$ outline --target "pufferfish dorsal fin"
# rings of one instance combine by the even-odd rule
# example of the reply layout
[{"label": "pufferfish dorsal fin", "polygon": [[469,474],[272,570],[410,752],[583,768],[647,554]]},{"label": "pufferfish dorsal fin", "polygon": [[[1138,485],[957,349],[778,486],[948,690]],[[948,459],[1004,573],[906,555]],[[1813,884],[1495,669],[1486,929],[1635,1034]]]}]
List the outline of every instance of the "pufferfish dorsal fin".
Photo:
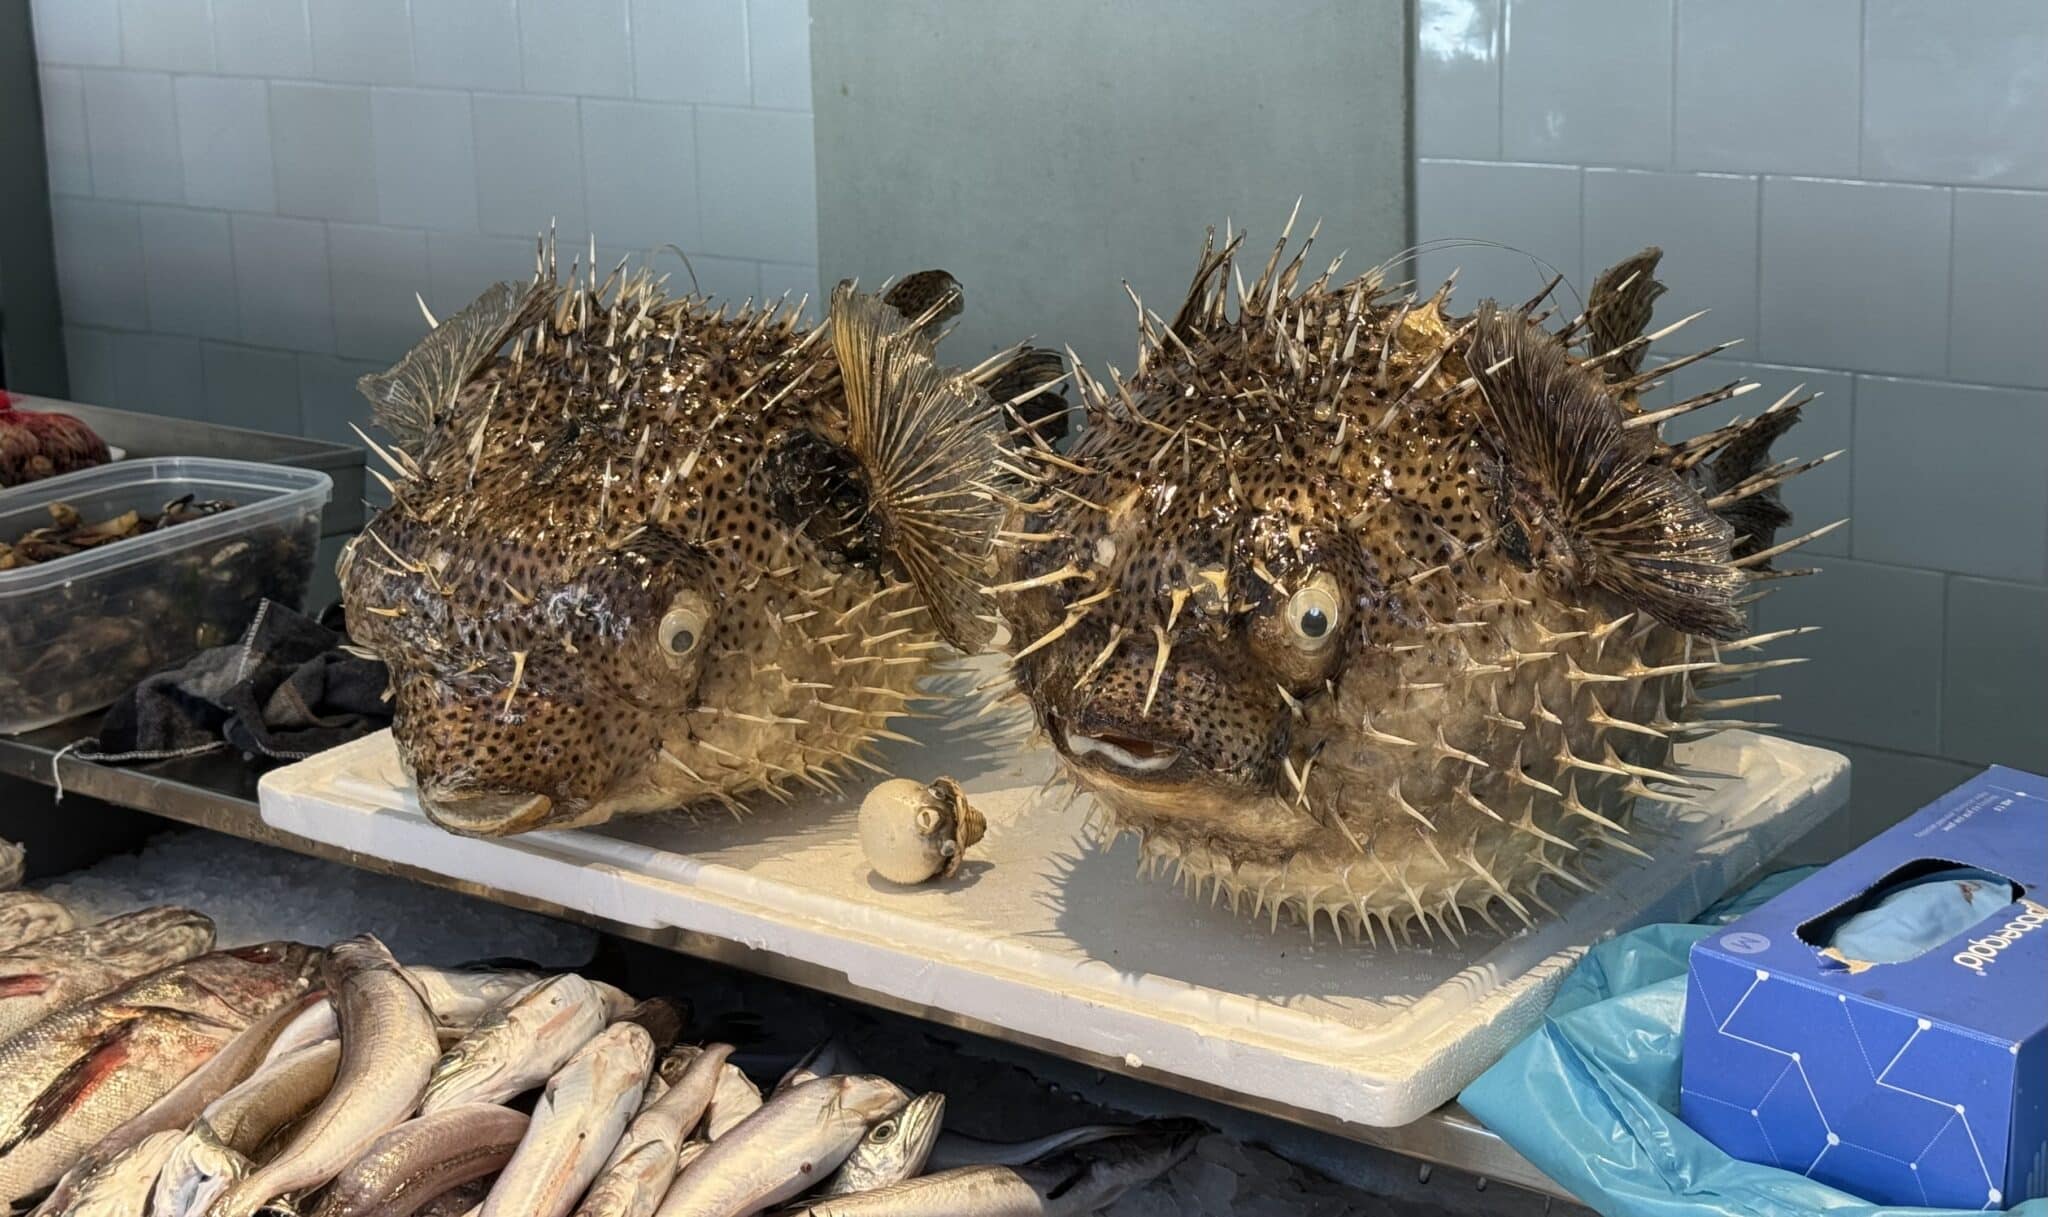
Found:
[{"label": "pufferfish dorsal fin", "polygon": [[929,332],[934,331],[962,313],[964,309],[964,294],[958,281],[943,269],[927,269],[904,277],[886,290],[881,298],[912,323]]},{"label": "pufferfish dorsal fin", "polygon": [[916,584],[946,641],[967,652],[980,648],[992,634],[991,611],[982,590],[1003,508],[986,490],[1002,456],[1003,421],[996,403],[971,380],[939,364],[930,338],[891,304],[842,284],[833,294],[829,323],[848,407],[848,444],[866,476],[872,509],[881,524],[883,545]]},{"label": "pufferfish dorsal fin", "polygon": [[362,376],[357,389],[372,403],[374,421],[403,446],[421,444],[446,420],[462,387],[493,357],[513,333],[533,319],[546,304],[549,293],[539,279],[522,284],[505,282],[492,285],[467,306],[439,323],[389,371]]},{"label": "pufferfish dorsal fin", "polygon": [[1504,552],[1572,584],[1598,586],[1673,628],[1711,637],[1734,637],[1745,621],[1734,601],[1746,579],[1730,562],[1734,531],[1672,470],[1654,462],[1653,442],[1624,428],[1622,410],[1600,377],[1571,360],[1563,344],[1520,312],[1505,313],[1486,301],[1477,312],[1468,361],[1485,404],[1479,429],[1496,462],[1497,515]]},{"label": "pufferfish dorsal fin", "polygon": [[[1654,276],[1663,251],[1653,245],[1603,271],[1592,283],[1587,302],[1590,353],[1597,356],[1621,347],[1643,335],[1652,319],[1654,304],[1667,288]],[[1637,375],[1648,349],[1645,343],[1614,357],[1603,364],[1608,381],[1621,382]]]}]

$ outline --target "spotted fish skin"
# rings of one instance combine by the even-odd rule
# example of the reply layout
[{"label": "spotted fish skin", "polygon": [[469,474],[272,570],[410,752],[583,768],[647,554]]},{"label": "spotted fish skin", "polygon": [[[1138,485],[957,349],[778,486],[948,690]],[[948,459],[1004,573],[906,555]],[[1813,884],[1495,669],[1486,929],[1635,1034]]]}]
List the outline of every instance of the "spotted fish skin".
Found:
[{"label": "spotted fish skin", "polygon": [[742,802],[799,785],[825,790],[887,737],[937,659],[986,637],[984,579],[999,509],[975,488],[991,474],[1003,419],[980,386],[1015,360],[996,360],[966,377],[938,366],[928,330],[959,298],[943,271],[915,277],[901,307],[843,286],[822,326],[805,325],[797,308],[717,305],[699,296],[671,297],[643,271],[586,284],[559,281],[548,250],[533,284],[503,284],[445,323],[392,372],[363,382],[394,437],[392,501],[343,557],[342,579],[352,638],[391,665],[397,744],[430,817],[453,831],[486,836],[600,822],[617,813]]},{"label": "spotted fish skin", "polygon": [[1157,864],[1264,920],[1318,921],[1364,936],[1461,933],[1501,915],[1528,920],[1557,892],[1584,885],[1582,853],[1601,842],[1625,850],[1635,800],[1684,797],[1670,751],[1703,713],[1742,704],[1703,692],[1713,681],[1746,673],[1743,601],[1778,552],[1776,486],[1804,466],[1768,464],[1767,447],[1799,414],[1791,395],[1760,416],[1675,444],[1659,437],[1661,421],[1739,395],[1736,384],[1652,416],[1637,401],[1652,374],[1637,373],[1658,253],[1649,249],[1596,284],[1589,318],[1552,330],[1527,306],[1452,313],[1449,286],[1426,298],[1385,287],[1379,269],[1338,285],[1335,265],[1311,282],[1285,236],[1250,287],[1234,271],[1237,240],[1216,249],[1213,232],[1188,298],[1171,321],[1147,319],[1136,375],[1107,387],[1081,377],[1088,426],[1069,451],[1022,451],[1039,484],[1013,501],[996,600],[1011,630],[1011,672],[1072,779]]}]

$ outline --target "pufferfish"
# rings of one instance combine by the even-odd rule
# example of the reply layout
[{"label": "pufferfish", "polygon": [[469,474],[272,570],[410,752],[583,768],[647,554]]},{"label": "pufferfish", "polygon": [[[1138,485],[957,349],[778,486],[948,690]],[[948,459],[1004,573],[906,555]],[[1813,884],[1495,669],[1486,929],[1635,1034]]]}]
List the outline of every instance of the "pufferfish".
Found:
[{"label": "pufferfish", "polygon": [[1693,781],[1671,768],[1673,742],[1721,726],[1699,718],[1765,698],[1710,698],[1708,685],[1784,661],[1742,661],[1776,635],[1744,636],[1749,590],[1796,541],[1774,542],[1788,518],[1774,487],[1816,462],[1770,463],[1768,446],[1800,417],[1800,399],[1680,442],[1665,442],[1659,424],[1755,388],[1737,383],[1651,413],[1638,400],[1663,369],[1642,369],[1659,252],[1650,248],[1598,278],[1585,314],[1557,329],[1536,313],[1551,292],[1515,309],[1484,302],[1469,316],[1449,311],[1450,283],[1426,298],[1385,284],[1379,269],[1337,285],[1338,262],[1308,283],[1285,235],[1250,287],[1233,268],[1241,237],[1217,248],[1213,231],[1186,299],[1169,322],[1142,308],[1137,373],[1102,384],[1078,372],[1088,423],[1073,447],[1029,444],[1018,455],[1036,483],[1012,502],[995,596],[1010,630],[1010,672],[1074,785],[1092,795],[1111,832],[1139,837],[1148,869],[1174,868],[1184,885],[1276,924],[1281,916],[1366,937],[1458,934],[1501,913],[1528,922],[1551,888],[1585,886],[1584,852],[1601,843],[1626,850],[1636,799],[1684,800]]},{"label": "pufferfish", "polygon": [[715,305],[697,294],[671,299],[646,271],[561,282],[549,241],[531,283],[498,285],[437,327],[392,370],[361,382],[394,446],[370,445],[393,466],[392,501],[347,548],[339,567],[352,640],[390,667],[396,746],[426,814],[444,828],[475,836],[594,824],[625,812],[746,802],[801,786],[832,790],[905,715],[937,661],[982,644],[991,628],[982,585],[1001,509],[986,495],[1007,423],[997,395],[1024,396],[1023,379],[1057,375],[1045,353],[1014,348],[963,374],[937,364],[933,328],[961,310],[958,286],[941,271],[909,276],[882,298],[841,286],[822,325],[805,326],[798,308]]}]

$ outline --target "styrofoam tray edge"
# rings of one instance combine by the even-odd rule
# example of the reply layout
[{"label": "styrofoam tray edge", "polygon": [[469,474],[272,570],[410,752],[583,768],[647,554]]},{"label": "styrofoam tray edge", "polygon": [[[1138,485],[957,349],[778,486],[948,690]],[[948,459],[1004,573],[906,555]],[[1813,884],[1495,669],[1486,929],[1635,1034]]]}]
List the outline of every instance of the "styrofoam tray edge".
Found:
[{"label": "styrofoam tray edge", "polygon": [[[1540,1019],[1542,1009],[1584,947],[1559,951],[1496,987],[1451,1030],[1406,1043],[1393,1061],[1350,1028],[1330,1028],[1309,1014],[1240,999],[1284,1026],[1218,1024],[1181,1006],[1181,984],[1140,975],[1108,1002],[1036,970],[1015,945],[989,940],[938,943],[921,924],[914,945],[889,941],[875,931],[898,923],[882,909],[859,931],[833,920],[824,908],[793,907],[780,884],[775,902],[762,901],[761,882],[741,871],[667,854],[657,876],[635,873],[636,845],[588,833],[544,833],[491,842],[449,836],[415,814],[397,813],[329,790],[314,800],[303,791],[381,746],[373,736],[264,778],[260,788],[263,818],[274,827],[343,848],[416,865],[431,857],[434,871],[643,928],[669,927],[704,934],[842,972],[858,987],[1043,1039],[1057,1027],[1057,1039],[1085,1052],[1365,1125],[1408,1123],[1446,1100]],[[1845,760],[1816,748],[1765,739],[1781,761],[1775,786],[1751,796],[1752,805],[1775,800],[1782,814],[1697,843],[1688,879],[1634,921],[1688,919],[1846,800]]]}]

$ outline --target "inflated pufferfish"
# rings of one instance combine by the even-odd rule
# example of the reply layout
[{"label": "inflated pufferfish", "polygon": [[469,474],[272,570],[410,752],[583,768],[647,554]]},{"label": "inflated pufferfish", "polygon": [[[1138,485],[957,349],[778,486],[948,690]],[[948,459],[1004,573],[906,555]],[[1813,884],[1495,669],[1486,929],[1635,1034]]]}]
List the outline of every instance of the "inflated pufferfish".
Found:
[{"label": "inflated pufferfish", "polygon": [[500,284],[439,326],[391,372],[363,379],[381,425],[396,438],[392,502],[346,550],[340,568],[351,637],[391,667],[397,748],[429,817],[454,832],[493,835],[600,822],[618,813],[740,800],[800,783],[824,789],[891,729],[937,659],[984,642],[989,628],[981,587],[1000,510],[984,494],[1005,425],[986,388],[1047,362],[1012,350],[962,376],[937,365],[929,329],[959,311],[958,287],[942,271],[910,276],[884,299],[840,287],[824,325],[804,327],[797,308],[715,306],[699,296],[669,299],[645,272],[561,283],[548,244],[531,284]]},{"label": "inflated pufferfish", "polygon": [[1456,932],[1501,910],[1527,922],[1546,878],[1581,886],[1575,855],[1598,841],[1624,847],[1634,799],[1681,799],[1687,781],[1668,770],[1670,749],[1702,713],[1762,699],[1709,699],[1703,687],[1765,664],[1733,661],[1769,637],[1744,637],[1746,588],[1770,572],[1774,530],[1789,519],[1773,489],[1806,465],[1769,463],[1768,448],[1805,404],[1789,397],[1758,416],[1676,444],[1660,439],[1660,422],[1756,387],[1735,384],[1651,414],[1636,399],[1658,371],[1641,372],[1658,250],[1648,250],[1599,278],[1586,316],[1553,331],[1524,307],[1449,314],[1449,284],[1427,299],[1384,287],[1378,270],[1336,287],[1333,267],[1303,287],[1301,253],[1283,266],[1287,237],[1248,288],[1212,235],[1185,302],[1170,322],[1140,310],[1139,370],[1105,388],[1082,375],[1088,425],[1071,450],[1026,449],[1038,485],[1014,505],[1000,540],[1005,568],[992,592],[1012,630],[1012,673],[1075,785],[1093,794],[1111,829],[1140,837],[1149,868],[1170,863],[1185,883],[1277,923],[1280,914],[1365,935]]}]

